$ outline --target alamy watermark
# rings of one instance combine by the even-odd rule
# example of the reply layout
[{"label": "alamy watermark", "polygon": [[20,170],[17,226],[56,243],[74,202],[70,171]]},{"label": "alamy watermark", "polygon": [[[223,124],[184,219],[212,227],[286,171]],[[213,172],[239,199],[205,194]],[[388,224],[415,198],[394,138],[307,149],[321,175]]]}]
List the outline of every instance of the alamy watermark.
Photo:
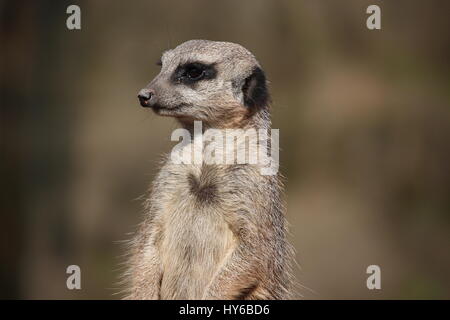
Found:
[{"label": "alamy watermark", "polygon": [[369,30],[380,30],[381,28],[381,10],[379,6],[377,5],[371,5],[367,7],[366,12],[366,13],[371,15],[366,19],[366,25]]},{"label": "alamy watermark", "polygon": [[202,121],[195,121],[193,132],[186,129],[181,128],[174,130],[171,136],[171,141],[180,141],[172,150],[170,156],[173,163],[178,164],[214,164],[218,165],[249,164],[258,166],[262,175],[273,175],[277,174],[279,167],[279,129],[257,129],[253,128],[247,129],[217,129],[209,128],[203,132]]},{"label": "alamy watermark", "polygon": [[71,275],[66,279],[66,285],[69,290],[73,290],[75,289],[80,290],[81,288],[81,270],[79,266],[77,265],[71,265],[67,267],[66,272],[66,273]]},{"label": "alamy watermark", "polygon": [[381,288],[381,268],[377,265],[371,265],[367,267],[366,272],[366,273],[371,275],[367,278],[366,285],[369,290],[373,290],[375,289],[380,290]]},{"label": "alamy watermark", "polygon": [[67,19],[66,21],[66,25],[69,30],[80,30],[81,28],[81,10],[79,6],[77,5],[69,5],[66,10],[66,14],[70,14]]}]

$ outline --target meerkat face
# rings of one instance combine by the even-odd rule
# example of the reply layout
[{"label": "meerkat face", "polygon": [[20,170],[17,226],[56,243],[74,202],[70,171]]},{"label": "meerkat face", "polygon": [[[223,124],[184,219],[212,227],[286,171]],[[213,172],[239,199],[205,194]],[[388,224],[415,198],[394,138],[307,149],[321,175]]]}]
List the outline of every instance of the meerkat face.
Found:
[{"label": "meerkat face", "polygon": [[147,86],[139,92],[138,97],[142,106],[151,108],[159,115],[176,117],[183,121],[191,121],[198,120],[213,124],[231,120],[235,121],[250,116],[259,108],[265,108],[268,103],[268,95],[265,75],[255,57],[247,50],[241,46],[233,43],[202,40],[191,40],[180,45],[174,49],[164,52],[159,63],[161,71]]}]

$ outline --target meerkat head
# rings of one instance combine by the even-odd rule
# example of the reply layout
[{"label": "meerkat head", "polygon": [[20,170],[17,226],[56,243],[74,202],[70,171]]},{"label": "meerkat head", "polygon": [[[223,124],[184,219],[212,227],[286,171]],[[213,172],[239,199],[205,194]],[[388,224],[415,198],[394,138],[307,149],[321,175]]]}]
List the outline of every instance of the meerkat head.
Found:
[{"label": "meerkat head", "polygon": [[184,122],[199,120],[211,125],[218,125],[239,126],[240,122],[250,118],[260,110],[267,108],[269,97],[267,89],[265,76],[258,62],[250,52],[240,45],[227,42],[218,42],[203,40],[190,40],[171,50],[165,51],[158,63],[161,67],[161,71],[138,95],[140,103],[143,107],[151,107],[158,115],[175,117]]}]

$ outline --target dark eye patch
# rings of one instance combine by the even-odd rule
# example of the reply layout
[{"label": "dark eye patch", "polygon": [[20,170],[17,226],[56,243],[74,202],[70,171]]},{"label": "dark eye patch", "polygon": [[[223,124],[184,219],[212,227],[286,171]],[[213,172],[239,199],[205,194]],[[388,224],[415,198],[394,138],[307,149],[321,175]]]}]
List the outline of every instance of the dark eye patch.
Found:
[{"label": "dark eye patch", "polygon": [[217,71],[215,68],[214,64],[206,64],[198,62],[191,62],[178,66],[174,72],[172,76],[172,80],[176,83],[181,83],[187,85],[191,85],[201,80],[208,80],[213,79],[217,76]]},{"label": "dark eye patch", "polygon": [[157,66],[162,66],[162,61],[160,58],[156,63]]}]

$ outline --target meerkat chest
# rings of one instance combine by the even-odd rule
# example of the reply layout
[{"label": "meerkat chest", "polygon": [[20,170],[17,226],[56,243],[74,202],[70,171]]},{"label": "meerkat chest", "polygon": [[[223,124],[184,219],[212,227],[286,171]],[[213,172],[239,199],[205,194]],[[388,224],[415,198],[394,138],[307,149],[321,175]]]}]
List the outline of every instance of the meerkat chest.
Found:
[{"label": "meerkat chest", "polygon": [[235,243],[234,236],[225,219],[221,203],[220,187],[219,180],[221,174],[212,168],[199,168],[191,166],[183,166],[175,168],[170,168],[164,183],[164,189],[160,216],[162,235],[159,249],[164,274],[161,286],[161,296],[167,298],[201,298],[206,287],[226,255],[234,248]]}]

